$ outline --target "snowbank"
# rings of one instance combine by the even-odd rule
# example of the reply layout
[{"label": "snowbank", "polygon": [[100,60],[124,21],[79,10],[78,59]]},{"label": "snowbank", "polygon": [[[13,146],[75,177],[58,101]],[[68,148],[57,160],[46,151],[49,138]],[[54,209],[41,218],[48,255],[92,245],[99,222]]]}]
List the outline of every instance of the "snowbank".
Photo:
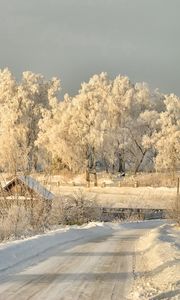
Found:
[{"label": "snowbank", "polygon": [[137,253],[135,260],[135,268],[134,272],[135,282],[131,295],[130,299],[137,300],[145,300],[149,299],[153,300],[168,299],[172,299],[176,300],[180,299],[180,229],[176,228],[175,225],[169,224],[164,224],[155,229],[154,229],[149,232],[138,241],[136,249]]}]

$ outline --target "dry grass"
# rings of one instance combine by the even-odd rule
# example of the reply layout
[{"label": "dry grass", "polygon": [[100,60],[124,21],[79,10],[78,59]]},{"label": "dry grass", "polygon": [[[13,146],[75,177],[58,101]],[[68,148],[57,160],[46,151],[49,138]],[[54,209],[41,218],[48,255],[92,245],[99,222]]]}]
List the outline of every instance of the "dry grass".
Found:
[{"label": "dry grass", "polygon": [[76,224],[80,225],[84,223],[87,223],[92,221],[96,221],[101,219],[101,208],[97,204],[93,198],[87,198],[87,196],[80,190],[75,192],[70,195],[62,196],[57,197],[53,202],[52,207],[51,213],[49,217],[49,219],[50,223],[54,225],[61,224],[71,225]]},{"label": "dry grass", "polygon": [[0,195],[0,240],[8,239],[12,237],[18,237],[24,235],[30,235],[38,232],[42,232],[47,225],[47,220],[50,207],[48,202],[35,195],[29,195],[28,190],[22,185],[23,196],[18,194],[14,192],[14,194],[6,192],[1,188]]},{"label": "dry grass", "polygon": [[170,217],[174,220],[175,220],[178,226],[180,226],[180,195],[177,195],[176,200],[176,201],[172,207],[172,210],[170,212]]},{"label": "dry grass", "polygon": [[81,225],[81,224],[100,219],[101,210],[98,208],[93,199],[89,200],[85,196],[81,191],[74,193],[70,196],[55,198],[50,205],[48,200],[44,200],[38,197],[29,197],[27,190],[24,194],[24,196],[20,196],[17,194],[11,195],[4,192],[1,188],[0,197],[0,241],[11,239],[15,239],[24,236],[28,236],[43,232],[55,225],[64,224],[70,224],[68,225],[76,224]]},{"label": "dry grass", "polygon": [[121,180],[121,186],[126,187],[132,187],[136,185],[140,187],[144,187],[148,186],[153,187],[176,187],[177,182],[178,174],[175,174],[174,179],[173,176],[171,174],[163,173],[140,173],[136,175],[126,176],[122,182]]}]

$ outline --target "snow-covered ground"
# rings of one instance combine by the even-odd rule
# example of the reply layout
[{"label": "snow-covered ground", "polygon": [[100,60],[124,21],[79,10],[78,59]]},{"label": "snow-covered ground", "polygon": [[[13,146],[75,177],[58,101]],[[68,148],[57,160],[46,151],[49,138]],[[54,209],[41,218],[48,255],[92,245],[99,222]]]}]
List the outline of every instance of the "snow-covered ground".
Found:
[{"label": "snow-covered ground", "polygon": [[161,187],[157,188],[149,187],[140,187],[136,188],[130,187],[104,187],[106,188],[98,187],[93,187],[89,188],[72,186],[62,186],[58,187],[52,187],[52,191],[58,196],[63,195],[72,195],[73,193],[77,193],[81,192],[87,197],[85,198],[94,199],[99,204],[106,207],[106,206],[113,207],[144,208],[165,209],[170,208],[170,209],[174,206],[176,199],[176,188],[171,188]]},{"label": "snow-covered ground", "polygon": [[23,240],[4,243],[0,247],[0,300],[9,299],[65,299],[69,300],[84,299],[95,299],[104,300],[115,299],[120,300],[128,299],[132,300],[165,299],[180,299],[179,288],[180,277],[179,252],[180,248],[179,239],[179,229],[173,225],[160,220],[152,221],[125,223],[92,223],[82,226],[75,226],[58,229],[43,235],[39,235]]},{"label": "snow-covered ground", "polygon": [[[127,186],[117,186],[123,181],[123,177],[119,179],[117,176],[112,177],[104,173],[98,175],[98,187],[94,187],[92,182],[90,188],[86,187],[85,175],[77,175],[71,178],[65,176],[57,175],[47,179],[51,184],[47,185],[47,188],[53,192],[56,196],[71,195],[74,193],[78,193],[80,192],[84,194],[86,198],[95,199],[99,204],[103,206],[118,207],[141,208],[168,209],[173,207],[176,200],[176,187],[172,188],[168,187],[161,187],[143,186],[137,187]],[[37,178],[43,182],[41,183],[46,183],[46,181],[43,181],[43,177]],[[145,179],[150,174],[143,174]],[[59,186],[58,181],[60,184]]]},{"label": "snow-covered ground", "polygon": [[164,224],[148,232],[137,241],[136,250],[135,277],[135,281],[132,293],[131,295],[133,300],[145,300],[149,299],[153,300],[168,299],[166,300],[172,299],[176,300],[180,299],[180,228],[175,227],[175,225]]},{"label": "snow-covered ground", "polygon": [[97,237],[112,231],[111,227],[107,226],[102,223],[91,222],[91,223],[85,225],[79,226],[75,225],[71,226],[65,226],[61,228],[50,231],[44,234],[39,234],[28,238],[7,242],[0,244],[0,278],[1,280],[1,275],[6,273],[9,274],[12,270],[16,272],[17,270],[21,269],[26,268],[31,265],[39,262],[40,254],[42,259],[46,259],[51,251],[52,250],[61,245],[73,243],[80,240],[93,237]]},{"label": "snow-covered ground", "polygon": [[[103,206],[116,207],[143,208],[158,209],[172,209],[175,204],[177,191],[176,187],[172,188],[168,187],[161,187],[143,186],[137,187],[127,186],[129,187],[121,186],[119,188],[118,184],[124,179],[118,179],[116,175],[113,179],[107,174],[102,173],[98,179],[98,187],[94,187],[92,182],[90,188],[87,188],[86,185],[85,176],[81,174],[79,175],[67,177],[67,176],[58,175],[48,176],[36,174],[31,175],[38,180],[44,185],[52,192],[58,197],[65,195],[71,195],[74,193],[83,193],[87,199],[92,199],[96,200],[99,204]],[[144,178],[148,177],[152,174],[143,174]],[[1,182],[2,186],[6,183],[5,179]],[[5,174],[3,178],[6,178]],[[103,184],[103,183],[105,183],[105,188]]]}]

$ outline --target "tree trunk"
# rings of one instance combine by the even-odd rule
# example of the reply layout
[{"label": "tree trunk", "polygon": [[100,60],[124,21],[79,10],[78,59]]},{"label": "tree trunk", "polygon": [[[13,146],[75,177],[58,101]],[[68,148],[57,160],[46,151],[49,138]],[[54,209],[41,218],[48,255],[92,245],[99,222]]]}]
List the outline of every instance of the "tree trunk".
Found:
[{"label": "tree trunk", "polygon": [[116,165],[112,164],[112,174],[116,173],[115,172],[115,166]]},{"label": "tree trunk", "polygon": [[86,170],[86,177],[87,187],[90,187],[90,175],[88,167]]},{"label": "tree trunk", "polygon": [[125,171],[125,166],[121,153],[119,153],[118,156],[118,172],[120,173],[124,173]]},{"label": "tree trunk", "polygon": [[137,164],[135,168],[134,172],[135,176],[137,172],[138,172],[141,165],[143,161],[147,151],[144,151],[140,160]]},{"label": "tree trunk", "polygon": [[109,173],[109,170],[107,161],[104,159],[105,169],[106,173]]}]

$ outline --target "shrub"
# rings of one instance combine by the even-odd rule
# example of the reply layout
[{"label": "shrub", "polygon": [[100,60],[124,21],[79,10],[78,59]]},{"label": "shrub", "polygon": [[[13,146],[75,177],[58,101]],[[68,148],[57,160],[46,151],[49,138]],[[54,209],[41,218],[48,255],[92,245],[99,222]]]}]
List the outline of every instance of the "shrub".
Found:
[{"label": "shrub", "polygon": [[80,225],[91,221],[96,221],[101,219],[101,210],[100,206],[97,205],[95,199],[90,199],[85,196],[81,191],[79,191],[75,193],[74,194],[58,198],[55,199],[52,205],[52,210],[50,216],[50,223],[53,224],[66,224],[71,225],[76,224]]}]

